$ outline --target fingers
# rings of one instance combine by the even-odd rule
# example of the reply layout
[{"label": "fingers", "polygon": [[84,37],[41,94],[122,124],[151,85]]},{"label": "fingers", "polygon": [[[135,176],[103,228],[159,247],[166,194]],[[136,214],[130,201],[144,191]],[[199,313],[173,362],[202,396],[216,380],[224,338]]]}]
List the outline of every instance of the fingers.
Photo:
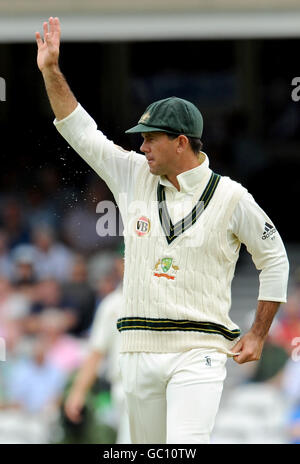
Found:
[{"label": "fingers", "polygon": [[240,364],[247,362],[253,361],[257,361],[261,358],[260,357],[257,352],[249,351],[245,350],[233,357],[234,361]]},{"label": "fingers", "polygon": [[81,421],[81,408],[77,405],[67,403],[65,407],[65,412],[67,416],[71,421],[76,423]]},{"label": "fingers", "polygon": [[39,32],[36,32],[35,37],[36,37],[36,41],[39,48],[43,43],[43,41]]},{"label": "fingers", "polygon": [[240,364],[244,362],[244,358],[245,358],[243,351],[243,345],[242,341],[239,341],[232,349],[231,351],[234,353],[236,353],[233,357],[234,361]]},{"label": "fingers", "polygon": [[234,361],[239,364],[241,364],[245,362],[246,362],[246,361],[245,357],[241,354],[237,354],[237,355],[233,357]]},{"label": "fingers", "polygon": [[[60,36],[60,22],[58,17],[52,18],[54,17],[50,17],[48,23],[46,20],[43,24],[43,32],[44,40],[45,40],[49,39],[52,35],[58,34],[56,35]],[[38,44],[42,44],[42,39],[40,33],[36,31],[36,39]]]},{"label": "fingers", "polygon": [[49,30],[51,34],[56,34],[60,35],[60,24],[59,19],[58,17],[52,18],[54,17],[50,17],[49,20]]},{"label": "fingers", "polygon": [[236,353],[237,354],[242,350],[243,346],[243,345],[242,341],[238,341],[231,350],[232,353]]},{"label": "fingers", "polygon": [[48,33],[48,22],[44,22],[43,25],[43,30],[44,40],[45,40]]}]

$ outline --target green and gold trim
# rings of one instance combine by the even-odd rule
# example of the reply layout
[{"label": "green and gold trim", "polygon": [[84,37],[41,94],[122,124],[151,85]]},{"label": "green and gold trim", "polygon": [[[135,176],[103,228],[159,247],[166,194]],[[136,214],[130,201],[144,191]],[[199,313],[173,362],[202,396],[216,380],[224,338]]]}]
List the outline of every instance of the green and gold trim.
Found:
[{"label": "green and gold trim", "polygon": [[117,320],[117,329],[121,332],[127,330],[147,330],[159,332],[160,331],[187,331],[200,332],[220,335],[231,341],[240,336],[240,329],[235,329],[231,330],[220,324],[211,322],[207,322],[183,320],[161,319],[134,317],[129,317],[127,318],[122,318]]},{"label": "green and gold trim", "polygon": [[215,191],[220,180],[220,175],[212,173],[210,178],[199,200],[190,213],[180,221],[173,225],[167,207],[164,187],[158,182],[157,195],[160,221],[167,240],[168,244],[172,243],[179,235],[183,233],[195,223],[209,203]]}]

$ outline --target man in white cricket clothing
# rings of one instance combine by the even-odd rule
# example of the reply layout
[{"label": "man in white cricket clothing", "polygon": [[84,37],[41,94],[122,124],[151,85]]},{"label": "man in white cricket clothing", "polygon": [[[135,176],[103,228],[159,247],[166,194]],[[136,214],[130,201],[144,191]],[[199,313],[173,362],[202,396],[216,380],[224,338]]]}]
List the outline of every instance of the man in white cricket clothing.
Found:
[{"label": "man in white cricket clothing", "polygon": [[[232,180],[210,171],[208,156],[200,150],[203,122],[200,111],[190,102],[174,97],[155,102],[147,108],[136,126],[128,131],[142,134],[143,140],[141,150],[145,155],[125,151],[110,141],[98,130],[95,122],[76,100],[59,68],[60,25],[59,18],[51,18],[43,24],[44,38],[37,32],[38,66],[42,73],[50,102],[56,118],[54,124],[65,139],[108,185],[119,205],[124,225],[125,252],[124,305],[117,324],[121,334],[120,365],[129,417],[132,443],[208,443],[218,409],[226,372],[225,363],[231,355],[238,364],[259,359],[269,328],[281,302],[286,302],[288,271],[288,261],[282,241],[271,219],[264,213],[244,187]],[[231,304],[231,282],[233,277],[241,243],[245,244],[260,274],[258,302],[255,319],[249,331],[240,338],[240,328],[228,317]]]}]

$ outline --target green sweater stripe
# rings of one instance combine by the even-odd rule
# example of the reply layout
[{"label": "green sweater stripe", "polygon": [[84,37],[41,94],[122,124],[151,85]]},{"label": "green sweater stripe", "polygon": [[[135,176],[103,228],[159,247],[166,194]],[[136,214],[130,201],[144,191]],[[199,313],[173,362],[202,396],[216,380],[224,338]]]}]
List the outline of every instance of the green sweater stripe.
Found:
[{"label": "green sweater stripe", "polygon": [[240,330],[238,329],[231,330],[222,325],[211,322],[207,322],[183,320],[159,319],[154,319],[134,317],[130,317],[128,318],[122,318],[118,320],[117,325],[118,330],[121,332],[125,330],[140,330],[163,331],[191,331],[213,333],[221,335],[230,341],[240,336]]},{"label": "green sweater stripe", "polygon": [[195,223],[198,219],[203,211],[208,205],[215,191],[220,180],[220,175],[212,173],[210,178],[200,198],[197,203],[189,214],[184,218],[180,221],[173,225],[166,205],[166,201],[164,188],[159,182],[157,190],[157,196],[159,204],[159,216],[161,224],[167,239],[168,244],[172,243],[179,235],[183,233]]}]

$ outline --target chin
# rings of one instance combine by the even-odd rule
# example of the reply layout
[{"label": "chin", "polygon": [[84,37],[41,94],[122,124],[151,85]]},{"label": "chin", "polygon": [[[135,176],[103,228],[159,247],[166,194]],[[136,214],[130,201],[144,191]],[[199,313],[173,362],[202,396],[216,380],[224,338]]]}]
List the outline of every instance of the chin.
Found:
[{"label": "chin", "polygon": [[160,175],[160,173],[150,168],[149,170],[152,175],[160,176],[158,175]]}]

